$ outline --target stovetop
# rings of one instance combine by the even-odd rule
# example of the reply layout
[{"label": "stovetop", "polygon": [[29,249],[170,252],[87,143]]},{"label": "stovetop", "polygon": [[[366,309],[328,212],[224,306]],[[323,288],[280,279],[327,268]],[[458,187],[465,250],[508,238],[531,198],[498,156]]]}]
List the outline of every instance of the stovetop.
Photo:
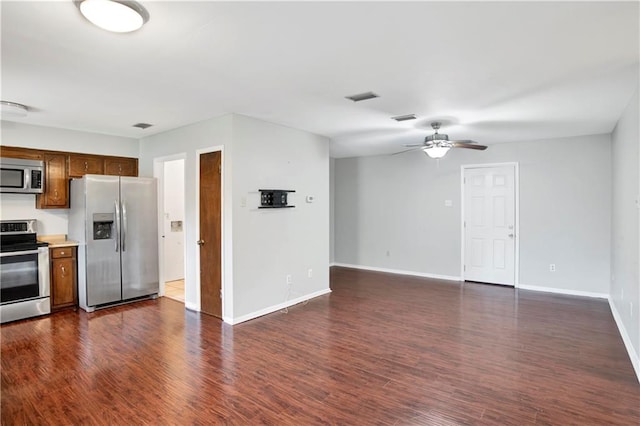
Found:
[{"label": "stovetop", "polygon": [[37,241],[37,222],[34,218],[27,220],[12,220],[0,221],[0,253],[34,250],[40,247],[44,247],[49,244]]},{"label": "stovetop", "polygon": [[49,244],[45,242],[23,243],[5,244],[4,238],[0,243],[0,253],[12,252],[25,251],[35,250],[40,247],[45,247]]}]

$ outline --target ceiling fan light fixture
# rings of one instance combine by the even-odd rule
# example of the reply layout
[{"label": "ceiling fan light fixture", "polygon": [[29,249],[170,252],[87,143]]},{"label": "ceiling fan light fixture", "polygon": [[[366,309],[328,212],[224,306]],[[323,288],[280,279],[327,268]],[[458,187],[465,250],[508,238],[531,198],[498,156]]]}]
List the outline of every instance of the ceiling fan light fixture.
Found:
[{"label": "ceiling fan light fixture", "polygon": [[149,15],[145,8],[135,1],[115,0],[76,0],[75,3],[84,17],[96,26],[111,32],[123,33],[135,31],[142,27],[149,19]]},{"label": "ceiling fan light fixture", "polygon": [[17,103],[8,101],[0,101],[2,118],[6,117],[19,118],[26,117],[28,113],[28,107],[22,104]]},{"label": "ceiling fan light fixture", "polygon": [[433,146],[429,147],[424,147],[423,152],[431,158],[436,159],[438,159],[444,157],[449,150],[451,148],[447,146]]},{"label": "ceiling fan light fixture", "polygon": [[404,146],[412,149],[402,151],[392,154],[393,155],[400,154],[405,152],[422,150],[428,157],[435,159],[439,159],[445,156],[449,149],[454,148],[463,148],[482,151],[487,149],[487,145],[481,145],[472,140],[454,140],[450,141],[448,135],[439,133],[437,133],[442,123],[438,122],[434,122],[430,124],[436,133],[426,136],[421,144],[409,144]]}]

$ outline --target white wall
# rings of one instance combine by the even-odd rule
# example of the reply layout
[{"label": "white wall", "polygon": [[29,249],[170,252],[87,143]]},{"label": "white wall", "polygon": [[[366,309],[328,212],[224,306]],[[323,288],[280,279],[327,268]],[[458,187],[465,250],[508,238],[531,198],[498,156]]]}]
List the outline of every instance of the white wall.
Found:
[{"label": "white wall", "polygon": [[640,196],[640,178],[639,167],[640,163],[639,110],[639,96],[637,90],[612,133],[613,206],[612,215],[611,260],[611,287],[610,292],[612,307],[639,378],[640,374],[640,319],[639,230],[640,212],[638,203]]},{"label": "white wall", "polygon": [[[329,290],[328,265],[329,245],[329,140],[318,136],[239,115],[229,115],[197,123],[140,140],[140,169],[142,175],[152,175],[154,159],[185,153],[186,186],[185,227],[187,254],[185,284],[186,306],[195,309],[199,308],[199,262],[196,242],[198,238],[197,189],[197,150],[215,146],[223,146],[223,291],[225,295],[223,311],[225,321],[236,323],[272,310],[289,299]],[[298,191],[292,199],[297,208],[274,211],[258,210],[260,189],[266,187],[281,189],[294,189]],[[287,274],[292,274],[293,284],[290,295],[285,278]],[[304,202],[305,195],[315,195],[316,201],[310,205]],[[313,278],[307,278],[307,269],[313,269]]]},{"label": "white wall", "polygon": [[335,208],[335,159],[331,157],[330,162],[330,181],[329,185],[330,197],[330,252],[329,258],[331,264],[335,262]]},{"label": "white wall", "polygon": [[[239,115],[233,115],[233,204],[234,314],[236,318],[251,317],[255,312],[276,307],[293,299],[328,291],[329,283],[329,140],[323,137]],[[260,201],[258,189],[289,189],[297,191],[291,197],[290,202],[295,208],[266,210],[258,208]],[[290,290],[286,282],[286,275],[292,275],[292,285]],[[314,201],[310,203],[305,202],[306,196],[314,196]],[[308,269],[312,269],[312,277],[308,277]]]},{"label": "white wall", "polygon": [[[218,146],[224,147],[223,156],[223,235],[231,236],[232,213],[231,208],[231,135],[232,115],[224,116],[200,122],[145,138],[140,140],[140,152],[139,167],[141,176],[153,176],[154,160],[178,154],[185,154],[185,243],[186,247],[185,272],[185,304],[188,308],[198,310],[200,305],[199,294],[199,253],[196,242],[199,238],[197,203],[198,190],[197,185],[197,150]],[[232,265],[231,238],[225,240],[223,256],[224,283],[230,286],[233,280]],[[224,314],[233,316],[232,295],[232,288],[222,288],[229,296],[225,301]]]},{"label": "white wall", "polygon": [[6,121],[0,121],[1,129],[2,145],[24,147],[47,150],[53,150],[104,155],[109,155],[131,157],[138,157],[139,149],[138,139],[101,134],[42,126],[38,126]]},{"label": "white wall", "polygon": [[165,161],[164,166],[164,186],[163,190],[164,218],[163,226],[164,244],[164,281],[171,281],[184,279],[184,230],[172,229],[171,222],[182,221],[184,226],[184,193],[185,189],[184,182],[184,159]]},{"label": "white wall", "polygon": [[[139,145],[137,140],[129,138],[40,126],[36,126],[6,121],[0,121],[0,127],[2,145],[24,147],[37,149],[52,150],[132,157],[138,157]],[[19,194],[0,194],[0,219],[4,220],[17,219],[38,219],[38,234],[43,235],[68,234],[68,211],[64,209],[43,210],[35,208],[35,195]]]},{"label": "white wall", "polygon": [[[611,147],[609,134],[582,137],[492,145],[486,151],[452,150],[439,163],[420,152],[399,155],[336,159],[335,168],[335,263],[357,265],[460,278],[460,230],[460,165],[505,162],[520,162],[520,284],[578,292],[608,294],[610,233]],[[549,263],[556,263],[557,272],[549,272]],[[453,207],[445,207],[444,200],[453,200]]]}]

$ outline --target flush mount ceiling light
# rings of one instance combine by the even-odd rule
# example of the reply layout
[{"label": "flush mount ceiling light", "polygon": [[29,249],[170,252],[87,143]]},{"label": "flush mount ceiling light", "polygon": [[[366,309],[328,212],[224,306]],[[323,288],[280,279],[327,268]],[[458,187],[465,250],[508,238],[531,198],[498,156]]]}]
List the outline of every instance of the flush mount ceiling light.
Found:
[{"label": "flush mount ceiling light", "polygon": [[24,105],[17,103],[6,101],[0,101],[2,117],[26,117],[28,112],[28,107]]},{"label": "flush mount ceiling light", "polygon": [[132,32],[142,27],[149,19],[149,15],[145,8],[135,1],[113,0],[75,0],[74,2],[84,17],[92,23],[97,26],[108,31],[121,33]]}]

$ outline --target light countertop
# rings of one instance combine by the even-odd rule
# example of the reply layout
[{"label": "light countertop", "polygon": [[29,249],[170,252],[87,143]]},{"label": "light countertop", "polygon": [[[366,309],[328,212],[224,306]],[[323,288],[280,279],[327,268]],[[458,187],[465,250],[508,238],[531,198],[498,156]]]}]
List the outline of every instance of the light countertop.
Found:
[{"label": "light countertop", "polygon": [[43,242],[49,243],[49,248],[68,247],[77,246],[79,245],[78,241],[72,240],[68,240],[64,234],[58,235],[41,235],[37,237],[38,241]]}]

